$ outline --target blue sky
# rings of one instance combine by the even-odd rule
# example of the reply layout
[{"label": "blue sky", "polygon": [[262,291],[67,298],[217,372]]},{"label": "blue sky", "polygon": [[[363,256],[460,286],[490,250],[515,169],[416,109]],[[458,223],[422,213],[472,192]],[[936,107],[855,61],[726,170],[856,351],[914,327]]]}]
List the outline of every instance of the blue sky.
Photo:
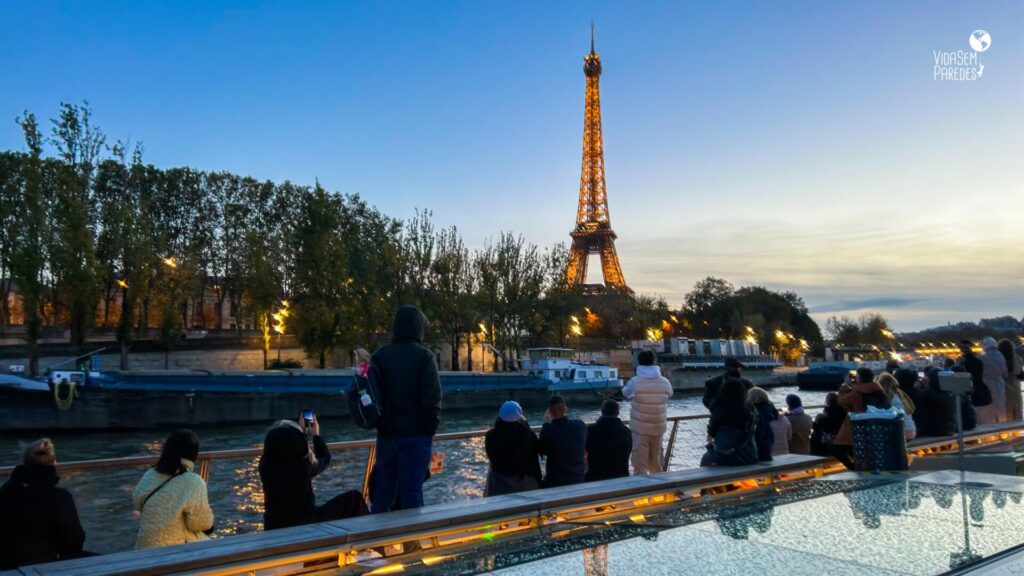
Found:
[{"label": "blue sky", "polygon": [[[60,101],[89,101],[109,138],[144,142],[146,160],[162,167],[182,165],[304,183],[317,179],[330,189],[361,194],[387,213],[404,218],[429,207],[440,225],[457,225],[474,247],[501,228],[519,231],[541,245],[568,240],[577,202],[584,90],[582,66],[593,18],[603,65],[602,100],[610,213],[627,282],[636,290],[664,295],[675,305],[697,280],[712,273],[739,285],[756,284],[799,292],[819,317],[881,310],[902,330],[1000,314],[1024,315],[1024,143],[1024,3],[759,2],[697,3],[397,2],[108,2],[11,2],[0,4],[0,62],[6,77],[0,96],[0,148],[23,147],[14,119],[24,108],[50,118]],[[993,45],[978,56],[986,71],[976,82],[935,81],[933,51],[970,51],[967,37],[976,28],[989,31]]]}]

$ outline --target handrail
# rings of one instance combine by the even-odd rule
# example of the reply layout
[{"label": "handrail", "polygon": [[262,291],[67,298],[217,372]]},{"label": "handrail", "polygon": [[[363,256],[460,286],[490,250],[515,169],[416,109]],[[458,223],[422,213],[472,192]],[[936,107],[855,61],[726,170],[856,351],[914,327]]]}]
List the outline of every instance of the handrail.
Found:
[{"label": "handrail", "polygon": [[[56,467],[59,472],[74,472],[125,467],[140,467],[156,465],[160,455],[148,455],[114,458],[58,462]],[[203,461],[238,459],[262,455],[262,446],[258,447],[200,452],[196,462],[199,467]],[[360,440],[327,443],[328,449],[334,452],[342,452],[360,449],[368,449],[376,446],[376,440],[372,438]],[[487,433],[486,429],[473,430],[438,434],[433,439],[438,442],[484,437]],[[709,419],[709,414],[690,414],[686,415],[669,416],[666,421],[675,423],[682,421]],[[0,470],[0,476],[11,475],[15,466],[2,466]],[[678,426],[674,424],[669,443],[674,446]],[[804,409],[820,409],[824,406],[808,406]],[[532,430],[539,432],[541,428],[535,425]]]}]

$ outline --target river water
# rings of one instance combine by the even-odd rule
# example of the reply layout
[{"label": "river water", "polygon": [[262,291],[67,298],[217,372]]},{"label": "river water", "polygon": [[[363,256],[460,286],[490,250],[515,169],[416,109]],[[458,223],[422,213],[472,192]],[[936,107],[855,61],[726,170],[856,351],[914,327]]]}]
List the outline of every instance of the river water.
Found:
[{"label": "river water", "polygon": [[[87,533],[86,548],[100,554],[133,547],[137,524],[131,509],[130,493],[145,469],[130,467],[92,472],[64,473],[60,483],[75,495],[82,523]],[[261,530],[263,497],[257,469],[258,457],[242,459],[216,461],[211,464],[208,487],[210,502],[216,517],[216,535],[225,535]],[[424,484],[424,497],[427,504],[471,499],[482,495],[487,466],[482,437],[463,440],[434,443],[434,451],[446,454],[444,470]],[[158,454],[168,430],[141,430],[135,431],[56,434],[50,436],[56,446],[59,461],[68,461]],[[365,449],[334,454],[330,467],[314,480],[314,487],[320,503],[345,490],[361,490],[367,455]],[[260,446],[269,423],[265,425],[246,425],[202,428],[195,430],[201,436],[201,451]],[[669,468],[680,469],[696,466],[703,451],[706,420],[682,421]],[[493,423],[497,411],[462,411],[443,414],[440,433],[484,429]],[[356,428],[349,420],[340,419],[321,422],[321,433],[328,442],[334,442],[372,438],[373,432]],[[0,466],[18,464],[23,446],[38,436],[13,433],[0,435]],[[669,403],[669,415],[707,414],[698,395],[676,395]],[[597,406],[570,410],[570,416],[592,421],[600,414]],[[786,394],[796,392],[795,388],[775,388],[768,391],[777,407],[783,408]],[[823,404],[824,392],[800,392],[805,405]],[[543,411],[527,412],[528,419],[535,424],[541,421]],[[624,402],[622,418],[628,420],[628,402]],[[298,416],[283,414],[282,418]]]}]

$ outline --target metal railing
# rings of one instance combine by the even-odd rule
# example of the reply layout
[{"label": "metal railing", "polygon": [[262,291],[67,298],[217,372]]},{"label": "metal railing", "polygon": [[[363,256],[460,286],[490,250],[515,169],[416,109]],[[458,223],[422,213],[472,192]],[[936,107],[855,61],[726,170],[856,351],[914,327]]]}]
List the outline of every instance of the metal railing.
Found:
[{"label": "metal railing", "polygon": [[[159,455],[58,462],[57,471],[62,477],[61,486],[71,490],[79,507],[81,520],[91,541],[86,544],[101,553],[131,547],[134,536],[130,495],[143,469],[157,464]],[[217,518],[217,533],[223,535],[254,531],[261,521],[263,498],[257,463],[263,447],[256,447],[201,452],[197,458],[195,471],[207,481],[210,502]],[[483,495],[487,463],[483,447],[485,429],[437,434],[434,438],[434,451],[446,453],[444,482],[428,481],[425,487],[425,499],[429,504],[469,500]],[[314,479],[315,491],[323,496],[358,487],[364,496],[368,495],[370,473],[376,459],[376,440],[369,439],[327,443],[333,457],[329,473],[322,473]],[[705,448],[707,414],[669,416],[670,430],[663,443],[666,469],[675,470],[698,467]],[[14,466],[0,467],[0,478],[10,475]],[[234,465],[213,466],[217,462],[237,461]],[[821,407],[808,405],[808,411]]]}]

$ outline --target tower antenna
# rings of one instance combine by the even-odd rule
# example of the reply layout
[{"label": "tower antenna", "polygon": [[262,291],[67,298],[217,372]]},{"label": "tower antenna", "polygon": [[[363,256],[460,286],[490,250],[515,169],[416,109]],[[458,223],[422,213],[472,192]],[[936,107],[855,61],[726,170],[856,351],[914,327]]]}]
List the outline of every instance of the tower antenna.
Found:
[{"label": "tower antenna", "polygon": [[591,26],[591,49],[590,53],[593,54],[595,53],[595,29],[594,22],[592,19]]}]

